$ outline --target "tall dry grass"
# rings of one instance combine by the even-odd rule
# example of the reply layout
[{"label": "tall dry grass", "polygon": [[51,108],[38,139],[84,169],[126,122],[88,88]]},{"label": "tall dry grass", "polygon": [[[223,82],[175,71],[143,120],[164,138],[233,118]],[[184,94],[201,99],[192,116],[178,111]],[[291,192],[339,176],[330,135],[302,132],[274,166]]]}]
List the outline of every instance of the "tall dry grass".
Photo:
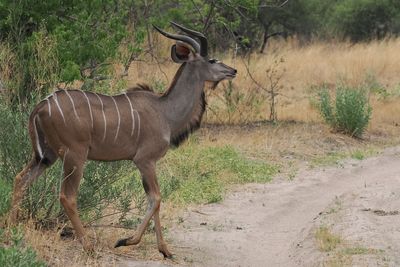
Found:
[{"label": "tall dry grass", "polygon": [[[266,70],[274,65],[274,61],[283,59],[275,68],[284,75],[280,83],[283,87],[279,92],[277,108],[278,120],[292,120],[304,122],[313,122],[321,120],[317,111],[313,106],[313,98],[316,92],[313,87],[325,84],[332,88],[339,83],[343,83],[356,87],[367,83],[369,87],[378,86],[384,89],[389,97],[383,98],[376,94],[371,94],[371,102],[374,109],[370,129],[380,128],[384,124],[399,124],[400,114],[400,56],[400,39],[385,39],[387,40],[356,44],[341,42],[335,42],[329,43],[317,42],[307,45],[301,45],[296,40],[276,41],[271,43],[267,54],[252,54],[249,58],[233,57],[233,53],[228,53],[220,57],[226,63],[238,69],[238,76],[233,80],[231,85],[227,82],[221,83],[216,90],[208,93],[209,108],[205,120],[212,123],[240,123],[267,119],[269,106],[266,93],[259,90],[249,75],[249,70],[256,81],[267,86],[268,82]],[[170,60],[168,55],[170,42],[162,39],[156,39],[157,45],[154,51],[158,51],[158,61],[137,61],[133,62],[126,82],[131,86],[139,82],[149,83],[158,89],[165,88],[171,81],[178,67]],[[232,102],[238,102],[230,107],[226,106]]]}]

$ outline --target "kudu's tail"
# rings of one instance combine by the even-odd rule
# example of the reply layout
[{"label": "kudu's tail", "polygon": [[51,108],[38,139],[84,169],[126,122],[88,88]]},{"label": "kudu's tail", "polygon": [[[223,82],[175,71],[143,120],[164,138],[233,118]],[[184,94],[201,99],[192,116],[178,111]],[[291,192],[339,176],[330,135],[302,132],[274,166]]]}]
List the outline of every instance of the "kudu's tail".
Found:
[{"label": "kudu's tail", "polygon": [[34,154],[36,161],[46,165],[51,165],[57,158],[56,153],[50,148],[46,139],[45,134],[42,127],[40,114],[38,111],[41,107],[40,103],[33,111],[29,117],[29,121],[28,128]]},{"label": "kudu's tail", "polygon": [[45,135],[40,122],[40,115],[39,111],[41,107],[39,103],[29,117],[28,128],[33,150],[33,157],[20,173],[17,174],[14,180],[14,185],[12,203],[9,218],[10,223],[16,223],[20,209],[20,205],[22,201],[26,188],[36,179],[41,175],[46,168],[56,161],[57,157],[55,152],[49,147],[45,139]]}]

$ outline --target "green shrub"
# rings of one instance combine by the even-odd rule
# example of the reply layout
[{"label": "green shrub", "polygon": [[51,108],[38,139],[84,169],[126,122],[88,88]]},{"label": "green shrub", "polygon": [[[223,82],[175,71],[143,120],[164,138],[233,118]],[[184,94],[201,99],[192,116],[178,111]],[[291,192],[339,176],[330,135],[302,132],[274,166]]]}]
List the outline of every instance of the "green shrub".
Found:
[{"label": "green shrub", "polygon": [[361,88],[357,89],[343,86],[336,88],[336,96],[333,104],[327,87],[322,89],[319,96],[320,102],[319,108],[322,116],[326,123],[327,123],[334,129],[340,132],[342,132],[351,136],[361,137],[367,126],[371,117],[372,108],[369,104],[367,95],[365,90]]},{"label": "green shrub", "polygon": [[12,187],[11,183],[8,182],[0,178],[0,217],[6,214],[8,211],[10,207],[10,204]]},{"label": "green shrub", "polygon": [[[0,229],[0,266],[31,267],[42,267],[46,266],[44,262],[38,260],[35,252],[30,248],[25,246],[23,240],[23,233],[20,229],[16,228],[8,229],[6,234],[3,229]],[[6,247],[1,244],[8,244]]]}]

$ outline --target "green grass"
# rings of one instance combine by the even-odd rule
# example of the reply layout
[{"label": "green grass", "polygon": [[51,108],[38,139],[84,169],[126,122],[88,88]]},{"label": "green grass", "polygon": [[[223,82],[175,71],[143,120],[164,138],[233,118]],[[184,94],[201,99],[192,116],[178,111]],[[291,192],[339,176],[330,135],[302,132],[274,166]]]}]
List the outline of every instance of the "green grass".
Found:
[{"label": "green grass", "polygon": [[163,197],[169,199],[175,203],[185,204],[194,203],[211,203],[221,201],[227,186],[234,184],[240,184],[253,182],[260,183],[269,182],[274,174],[278,171],[277,167],[266,163],[248,159],[237,150],[231,146],[204,147],[192,140],[178,149],[170,151],[166,157],[160,164],[158,169],[160,185]]},{"label": "green grass", "polygon": [[362,160],[367,158],[378,154],[379,152],[378,150],[373,148],[367,147],[368,148],[364,148],[352,151],[346,152],[329,152],[325,155],[323,155],[317,156],[312,159],[310,163],[310,167],[314,168],[315,167],[321,167],[335,165],[340,165],[342,160],[344,160],[348,158],[354,158],[352,159]]},{"label": "green grass", "polygon": [[358,255],[375,254],[379,254],[384,252],[383,250],[373,249],[374,248],[356,247],[349,247],[351,248],[347,248],[343,249],[342,253],[348,255]]},{"label": "green grass", "polygon": [[45,263],[37,259],[36,253],[30,248],[25,246],[23,240],[23,233],[21,229],[15,228],[5,230],[0,228],[0,266],[26,267],[42,267],[46,266]]},{"label": "green grass", "polygon": [[362,152],[364,151],[356,150],[358,151],[354,151],[351,155],[352,158],[354,159],[361,160],[365,159],[366,155]]},{"label": "green grass", "polygon": [[364,159],[378,154],[380,152],[375,149],[371,148],[367,148],[367,149],[356,150],[351,153],[351,158],[359,160],[363,160]]},{"label": "green grass", "polygon": [[312,159],[310,165],[312,167],[317,167],[333,165],[338,165],[340,162],[342,160],[348,157],[348,156],[346,153],[342,152],[330,152],[325,155],[319,156],[318,156]]},{"label": "green grass", "polygon": [[12,184],[6,180],[0,179],[0,217],[4,216],[8,211],[10,207],[11,198]]}]

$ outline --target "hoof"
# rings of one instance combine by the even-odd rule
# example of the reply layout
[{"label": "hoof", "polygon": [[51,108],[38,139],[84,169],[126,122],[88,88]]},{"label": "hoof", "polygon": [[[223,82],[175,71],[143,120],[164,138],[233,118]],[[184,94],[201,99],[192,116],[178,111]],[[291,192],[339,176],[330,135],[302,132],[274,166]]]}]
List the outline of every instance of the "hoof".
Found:
[{"label": "hoof", "polygon": [[164,257],[164,259],[173,259],[174,257],[175,256],[171,253],[167,251],[166,252],[162,251],[159,252],[162,253]]},{"label": "hoof", "polygon": [[114,247],[115,248],[122,246],[127,246],[127,241],[128,239],[126,238],[124,239],[122,239],[118,240]]},{"label": "hoof", "polygon": [[165,244],[160,246],[159,247],[159,252],[163,254],[164,258],[172,259],[173,258],[173,254],[168,251],[170,250],[168,250],[166,245]]}]

